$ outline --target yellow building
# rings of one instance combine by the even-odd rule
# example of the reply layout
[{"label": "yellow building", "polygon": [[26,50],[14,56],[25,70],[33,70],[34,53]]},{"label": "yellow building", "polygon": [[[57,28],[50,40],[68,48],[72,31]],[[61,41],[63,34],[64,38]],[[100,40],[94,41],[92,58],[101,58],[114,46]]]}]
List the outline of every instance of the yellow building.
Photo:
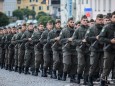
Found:
[{"label": "yellow building", "polygon": [[3,1],[5,0],[0,0],[0,12],[3,12]]},{"label": "yellow building", "polygon": [[27,8],[33,10],[35,10],[36,14],[39,12],[43,11],[47,13],[49,13],[49,11],[48,0],[17,0],[17,8],[19,9],[23,8]]}]

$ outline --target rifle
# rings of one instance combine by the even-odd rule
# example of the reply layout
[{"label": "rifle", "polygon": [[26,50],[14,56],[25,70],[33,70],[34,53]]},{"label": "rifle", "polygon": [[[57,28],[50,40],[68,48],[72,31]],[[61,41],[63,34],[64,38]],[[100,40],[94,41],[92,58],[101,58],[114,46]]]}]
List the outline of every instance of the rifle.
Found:
[{"label": "rifle", "polygon": [[81,50],[85,50],[86,48],[86,42],[81,42],[81,46],[79,47]]}]

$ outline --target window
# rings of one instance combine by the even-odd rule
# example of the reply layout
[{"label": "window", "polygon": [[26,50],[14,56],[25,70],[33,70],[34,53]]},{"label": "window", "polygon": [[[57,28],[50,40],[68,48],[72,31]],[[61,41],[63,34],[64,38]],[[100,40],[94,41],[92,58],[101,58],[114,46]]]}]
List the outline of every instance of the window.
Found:
[{"label": "window", "polygon": [[18,6],[18,9],[20,9],[20,6]]},{"label": "window", "polygon": [[35,10],[35,8],[36,7],[32,6],[32,10]]},{"label": "window", "polygon": [[8,11],[8,16],[10,16],[10,11]]},{"label": "window", "polygon": [[38,0],[35,1],[38,2]]},{"label": "window", "polygon": [[17,4],[21,4],[21,0],[17,0]]},{"label": "window", "polygon": [[95,11],[97,11],[97,0],[95,0]]},{"label": "window", "polygon": [[111,12],[111,0],[109,0],[109,12]]},{"label": "window", "polygon": [[49,10],[49,6],[47,6],[47,10]]},{"label": "window", "polygon": [[39,6],[39,10],[43,10],[43,7],[41,6]]},{"label": "window", "polygon": [[46,0],[42,0],[41,4],[46,4]]},{"label": "window", "polygon": [[103,11],[107,10],[106,9],[106,0],[103,0],[104,4],[103,2]]},{"label": "window", "polygon": [[86,4],[88,4],[88,0],[86,0]]},{"label": "window", "polygon": [[25,7],[28,9],[28,6]]},{"label": "window", "polygon": [[60,8],[58,8],[59,13],[60,12]]},{"label": "window", "polygon": [[98,11],[100,11],[100,0],[98,0]]},{"label": "window", "polygon": [[82,0],[82,4],[84,4],[84,0]]},{"label": "window", "polygon": [[29,1],[32,2],[32,0]]}]

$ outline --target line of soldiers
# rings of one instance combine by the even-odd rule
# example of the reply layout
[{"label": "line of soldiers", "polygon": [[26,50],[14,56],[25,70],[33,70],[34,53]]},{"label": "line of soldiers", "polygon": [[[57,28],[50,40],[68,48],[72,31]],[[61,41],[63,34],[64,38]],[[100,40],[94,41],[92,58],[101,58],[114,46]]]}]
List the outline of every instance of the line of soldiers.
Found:
[{"label": "line of soldiers", "polygon": [[102,14],[98,14],[94,23],[94,19],[89,22],[88,23],[88,19],[86,16],[82,16],[81,21],[74,24],[74,20],[73,18],[69,18],[67,22],[67,26],[65,26],[62,30],[60,20],[56,20],[54,27],[52,21],[48,21],[46,27],[46,29],[44,29],[44,25],[41,23],[38,24],[38,27],[33,27],[33,25],[31,22],[27,27],[24,23],[20,28],[19,26],[17,31],[16,27],[9,28],[5,28],[2,30],[0,30],[0,63],[1,69],[4,68],[9,71],[13,71],[26,74],[30,74],[37,76],[41,69],[42,78],[43,77],[47,77],[49,73],[53,79],[57,79],[59,80],[66,81],[67,76],[67,74],[70,79],[70,82],[80,84],[81,79],[83,79],[83,83],[84,85],[93,86],[93,81],[95,81],[100,78],[100,86],[104,86],[109,83],[107,79],[107,78],[111,71],[112,70],[113,79],[115,78],[115,74],[114,76],[115,70],[114,66],[115,64],[115,11],[110,15],[112,16],[105,16],[105,18]]}]

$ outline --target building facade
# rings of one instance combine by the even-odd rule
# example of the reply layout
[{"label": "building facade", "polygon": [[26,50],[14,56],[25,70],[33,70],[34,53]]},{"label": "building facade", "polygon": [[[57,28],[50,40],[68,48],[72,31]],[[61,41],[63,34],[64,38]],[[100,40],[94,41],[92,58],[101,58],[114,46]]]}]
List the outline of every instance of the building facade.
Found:
[{"label": "building facade", "polygon": [[17,9],[25,8],[33,10],[35,10],[36,14],[39,12],[43,11],[47,13],[49,13],[49,1],[47,0],[17,0]]},{"label": "building facade", "polygon": [[12,12],[17,9],[16,3],[18,2],[15,0],[4,0],[3,5],[3,12],[8,16],[12,16]]},{"label": "building facade", "polygon": [[55,18],[60,18],[60,5],[61,1],[64,1],[62,0],[49,0],[49,5],[50,11],[50,15]]},{"label": "building facade", "polygon": [[97,14],[101,14],[99,13],[106,15],[107,13],[111,13],[111,12],[115,11],[115,6],[114,8],[115,0],[76,0],[76,12],[75,17],[76,15],[76,20],[81,18],[81,16],[85,14],[88,15],[89,20],[91,18],[95,19]]},{"label": "building facade", "polygon": [[0,0],[0,12],[3,12],[3,4],[4,0]]}]

